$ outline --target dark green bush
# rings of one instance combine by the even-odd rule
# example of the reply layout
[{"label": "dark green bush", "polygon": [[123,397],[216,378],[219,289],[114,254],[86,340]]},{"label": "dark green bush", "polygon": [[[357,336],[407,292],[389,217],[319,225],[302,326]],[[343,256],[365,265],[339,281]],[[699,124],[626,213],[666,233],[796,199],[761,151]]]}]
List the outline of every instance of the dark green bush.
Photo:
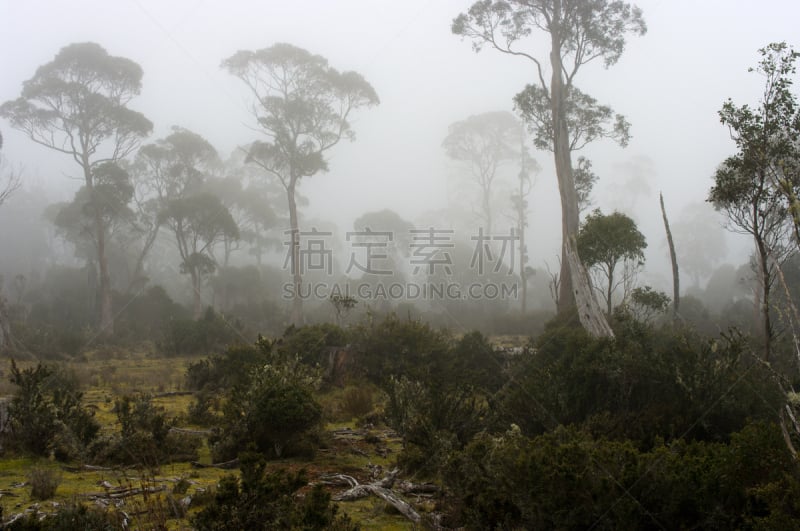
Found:
[{"label": "dark green bush", "polygon": [[9,445],[19,450],[42,456],[46,456],[53,452],[58,459],[78,458],[98,433],[100,426],[93,418],[93,414],[82,406],[82,394],[78,389],[77,380],[69,373],[42,364],[21,370],[12,359],[10,381],[18,387],[8,407],[10,431],[4,435]]},{"label": "dark green bush", "polygon": [[318,427],[322,417],[322,409],[312,395],[310,383],[304,380],[301,373],[293,372],[292,368],[267,365],[255,371],[248,386],[238,386],[229,393],[224,409],[223,424],[220,438],[211,440],[214,444],[212,450],[215,460],[231,459],[247,447],[252,446],[267,456],[275,458],[295,454],[299,451],[307,449],[308,436]]},{"label": "dark green bush", "polygon": [[447,483],[457,497],[453,524],[463,524],[469,529],[680,529],[795,528],[800,508],[800,485],[797,464],[786,451],[779,428],[773,424],[755,423],[733,435],[729,444],[675,441],[668,446],[660,443],[648,452],[640,452],[631,442],[606,440],[572,428],[563,428],[529,439],[515,427],[500,436],[479,435],[461,452],[454,455],[447,469]]},{"label": "dark green bush", "polygon": [[398,377],[404,376],[411,380],[422,381],[442,381],[446,376],[446,372],[450,362],[450,337],[444,332],[435,330],[428,325],[418,320],[405,320],[392,315],[379,322],[369,321],[356,327],[354,341],[358,365],[371,382],[384,386],[392,376]]},{"label": "dark green bush", "polygon": [[494,410],[500,425],[518,424],[527,436],[541,434],[560,424],[582,425],[597,435],[617,439],[629,439],[645,449],[658,438],[669,440],[677,438],[723,441],[732,433],[741,429],[748,418],[772,419],[784,399],[768,371],[752,354],[745,339],[734,333],[712,340],[704,340],[683,329],[654,329],[618,313],[614,322],[616,339],[592,339],[582,329],[567,326],[550,329],[538,339],[533,353],[519,358],[511,371],[511,378],[497,396]]},{"label": "dark green bush", "polygon": [[115,401],[114,411],[120,424],[120,431],[119,435],[100,441],[92,448],[95,460],[112,464],[139,465],[156,468],[162,464],[177,461],[196,460],[200,443],[199,439],[183,434],[170,432],[171,421],[167,418],[163,408],[153,405],[148,395],[126,395]]},{"label": "dark green bush", "polygon": [[342,347],[348,344],[347,334],[338,326],[328,323],[303,326],[298,328],[291,326],[286,329],[282,337],[278,342],[276,347],[280,355],[285,358],[297,357],[303,362],[312,366],[317,365],[324,367],[328,364],[327,351],[329,347]]},{"label": "dark green bush", "polygon": [[241,465],[241,481],[234,476],[227,476],[220,481],[213,502],[209,504],[192,519],[192,524],[197,531],[211,530],[220,531],[250,529],[277,529],[315,531],[319,530],[346,531],[355,531],[359,528],[345,515],[337,515],[337,507],[330,503],[330,496],[318,484],[301,501],[296,498],[297,491],[307,483],[302,471],[297,473],[275,470],[268,471],[262,455],[244,452],[240,457]]}]

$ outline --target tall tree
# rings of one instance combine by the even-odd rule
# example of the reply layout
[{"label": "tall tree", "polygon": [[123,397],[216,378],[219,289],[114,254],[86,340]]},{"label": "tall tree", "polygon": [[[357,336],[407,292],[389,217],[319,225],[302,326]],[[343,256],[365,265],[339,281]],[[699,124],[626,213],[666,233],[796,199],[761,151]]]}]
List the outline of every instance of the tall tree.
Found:
[{"label": "tall tree", "polygon": [[[559,313],[572,311],[576,306],[583,326],[595,336],[613,335],[592,294],[587,274],[575,251],[575,241],[579,228],[578,200],[572,166],[571,153],[597,138],[612,137],[624,143],[628,136],[628,124],[624,119],[575,87],[574,80],[581,66],[600,58],[606,67],[615,64],[624,51],[626,33],[645,34],[646,28],[640,9],[618,0],[478,0],[468,11],[455,18],[452,25],[453,33],[471,39],[477,52],[486,44],[503,53],[529,60],[535,68],[536,82],[515,97],[517,107],[533,132],[535,146],[553,151],[562,207],[562,265],[559,302]],[[536,55],[534,44],[526,51],[522,45],[537,29],[545,33],[550,42],[549,59],[550,82],[546,80],[546,59]]]},{"label": "tall tree", "polygon": [[800,109],[796,95],[792,92],[797,60],[800,54],[784,42],[770,44],[759,51],[762,57],[758,66],[749,70],[759,72],[765,79],[765,86],[758,108],[753,109],[746,105],[737,108],[729,99],[720,114],[723,122],[728,126],[740,152],[750,151],[750,156],[761,156],[765,164],[765,169],[770,185],[781,194],[791,219],[795,242],[800,247],[800,158]]},{"label": "tall tree", "polygon": [[[267,180],[263,178],[263,172],[258,166],[246,163],[246,150],[238,147],[225,162],[224,171],[227,176],[234,177],[240,181],[242,189],[235,203],[236,219],[239,225],[242,239],[250,245],[248,253],[255,257],[258,268],[262,266],[264,254],[271,250],[279,250],[283,248],[282,235],[278,233],[288,220],[288,209],[285,199],[285,189],[275,180]],[[308,200],[296,196],[300,207]]]},{"label": "tall tree", "polygon": [[668,245],[672,269],[673,283],[673,319],[677,321],[679,313],[680,291],[679,270],[676,251],[664,203],[663,194],[659,193],[660,206]]},{"label": "tall tree", "polygon": [[471,116],[464,120],[452,124],[442,144],[449,158],[464,164],[472,179],[480,191],[480,215],[485,233],[492,236],[493,224],[493,185],[500,174],[499,170],[503,165],[520,160],[520,146],[523,133],[523,126],[510,112],[498,111]]},{"label": "tall tree", "polygon": [[164,138],[141,147],[129,169],[134,183],[134,203],[136,207],[136,216],[135,227],[141,238],[141,245],[138,249],[129,290],[136,286],[140,286],[146,281],[144,268],[146,260],[161,230],[164,219],[162,213],[167,207],[170,201],[199,193],[208,176],[220,163],[216,150],[205,138],[191,131],[174,125],[171,134]]},{"label": "tall tree", "polygon": [[[605,287],[595,286],[602,293],[606,302],[607,314],[611,314],[613,306],[613,294],[622,285],[624,290],[623,299],[632,288],[632,276],[644,260],[644,250],[647,246],[645,239],[632,219],[624,214],[616,212],[606,216],[598,209],[587,216],[580,230],[577,240],[580,255],[586,264],[597,271],[605,283]],[[616,275],[619,263],[622,262],[623,270],[622,276]]]},{"label": "tall tree", "polygon": [[217,269],[217,264],[210,252],[214,244],[226,238],[234,239],[239,237],[238,228],[229,211],[217,196],[205,193],[172,199],[161,213],[162,220],[174,233],[177,246],[181,258],[180,271],[190,276],[193,293],[193,311],[195,320],[202,316],[202,288],[204,278],[213,273]]},{"label": "tall tree", "polygon": [[267,48],[255,51],[240,51],[222,62],[223,68],[244,82],[254,98],[251,110],[259,130],[267,139],[254,141],[248,149],[248,160],[260,166],[268,175],[277,178],[286,191],[289,210],[290,232],[290,261],[294,286],[291,319],[293,324],[303,324],[302,301],[299,295],[302,278],[300,259],[299,225],[296,198],[297,185],[301,179],[327,170],[326,152],[344,139],[353,140],[355,135],[349,120],[352,112],[360,107],[377,105],[379,100],[375,90],[360,74],[351,71],[340,72],[330,66],[325,58],[289,44],[279,43]]},{"label": "tall tree", "polygon": [[[106,163],[116,163],[135,150],[139,143],[152,129],[152,123],[140,113],[128,108],[127,104],[141,89],[142,69],[138,64],[126,58],[112,56],[96,43],[75,43],[62,48],[52,61],[38,68],[34,76],[23,84],[21,98],[0,105],[0,115],[38,144],[70,156],[81,169],[84,185],[91,196],[97,197],[94,192],[97,168]],[[100,333],[105,336],[112,334],[114,323],[110,275],[106,250],[107,232],[101,208],[94,208],[93,235],[100,280]]]},{"label": "tall tree", "polygon": [[783,43],[771,45],[761,50],[762,60],[756,70],[766,75],[766,85],[759,105],[755,108],[748,105],[738,106],[728,99],[719,114],[722,123],[728,127],[738,152],[724,161],[715,174],[708,201],[727,215],[729,230],[752,236],[755,246],[756,266],[761,292],[760,297],[765,359],[769,360],[774,332],[771,316],[771,289],[776,279],[777,268],[787,255],[787,238],[795,205],[790,199],[793,187],[788,169],[798,163],[790,161],[800,154],[796,146],[800,122],[796,103],[789,89],[791,82],[788,76],[793,73],[796,54]]},{"label": "tall tree", "polygon": [[526,242],[526,230],[528,223],[529,203],[527,199],[533,186],[532,174],[538,173],[540,168],[537,162],[529,156],[523,146],[520,152],[520,171],[518,175],[518,189],[511,195],[512,213],[512,218],[516,226],[519,237],[519,255],[518,253],[520,282],[522,290],[520,305],[520,310],[523,315],[527,312],[527,295],[529,266],[528,265],[528,252]]}]

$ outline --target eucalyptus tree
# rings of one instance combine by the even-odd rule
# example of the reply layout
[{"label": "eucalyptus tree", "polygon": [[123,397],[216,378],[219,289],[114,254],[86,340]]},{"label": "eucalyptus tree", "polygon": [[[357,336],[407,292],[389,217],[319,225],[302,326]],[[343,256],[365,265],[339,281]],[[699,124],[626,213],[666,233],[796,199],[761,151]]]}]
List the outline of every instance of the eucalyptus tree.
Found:
[{"label": "eucalyptus tree", "polygon": [[518,255],[521,290],[521,302],[520,309],[522,314],[526,314],[527,308],[528,276],[530,269],[528,262],[529,257],[526,242],[526,230],[528,226],[529,203],[528,199],[534,183],[532,176],[540,171],[538,163],[528,155],[524,148],[520,153],[521,166],[518,176],[518,189],[511,194],[512,219],[519,235],[519,251]]},{"label": "eucalyptus tree", "polygon": [[142,146],[138,151],[129,169],[134,184],[135,228],[141,238],[141,244],[138,249],[130,288],[141,284],[145,281],[144,268],[147,258],[161,231],[164,219],[162,213],[167,207],[170,201],[199,193],[210,174],[218,168],[220,162],[217,152],[211,144],[199,134],[174,125],[171,133],[164,138]]},{"label": "eucalyptus tree", "polygon": [[[285,199],[286,192],[277,180],[263,178],[263,170],[256,165],[247,163],[246,147],[236,149],[224,163],[224,174],[239,181],[238,192],[231,200],[234,207],[235,218],[240,229],[241,237],[249,246],[248,253],[255,258],[257,267],[262,268],[264,254],[270,251],[280,250],[283,246],[278,232],[288,219],[288,210]],[[304,206],[308,201],[297,193],[296,198],[298,206]]]},{"label": "eucalyptus tree", "polygon": [[303,320],[302,301],[299,295],[302,278],[300,259],[300,238],[296,196],[300,179],[328,170],[326,153],[343,139],[353,140],[355,135],[350,122],[351,113],[358,108],[379,104],[379,100],[375,90],[360,74],[351,71],[340,72],[329,65],[325,58],[290,44],[279,43],[270,47],[254,51],[239,51],[222,62],[222,67],[245,83],[253,98],[251,111],[256,123],[255,128],[264,135],[264,139],[254,141],[247,149],[247,160],[261,167],[266,174],[277,179],[286,191],[288,205],[290,229],[289,253],[294,290],[291,317],[292,324],[301,324]]},{"label": "eucalyptus tree", "polygon": [[464,120],[451,124],[442,145],[448,157],[464,165],[474,183],[480,189],[480,216],[483,223],[482,229],[491,236],[493,228],[493,186],[501,174],[501,167],[520,160],[521,141],[524,134],[523,126],[510,112],[496,111],[471,116]]},{"label": "eucalyptus tree", "polygon": [[[515,97],[515,104],[534,136],[534,143],[538,148],[553,151],[562,207],[562,267],[560,277],[559,313],[564,313],[577,308],[582,325],[593,335],[602,336],[613,335],[591,291],[587,274],[575,251],[575,241],[579,228],[578,200],[572,165],[572,152],[599,138],[610,137],[624,145],[628,138],[628,123],[619,115],[575,87],[575,78],[583,65],[600,59],[607,68],[616,63],[624,50],[626,33],[645,34],[646,28],[640,9],[620,0],[480,0],[453,20],[452,32],[471,40],[476,51],[488,46],[503,53],[526,59],[533,67],[535,81]],[[549,42],[549,50],[539,49],[531,36],[540,31]],[[547,76],[549,62],[549,82]]]},{"label": "eucalyptus tree", "polygon": [[204,279],[216,270],[217,263],[210,251],[214,245],[226,238],[235,239],[239,237],[238,228],[228,209],[217,196],[206,193],[200,193],[170,200],[161,212],[161,221],[173,232],[181,259],[180,272],[190,276],[193,293],[193,312],[195,320],[201,318],[203,309],[201,293]]},{"label": "eucalyptus tree", "polygon": [[[612,296],[621,285],[624,291],[623,300],[632,289],[632,280],[637,270],[644,263],[644,250],[647,246],[645,238],[637,228],[635,222],[626,215],[616,211],[606,216],[597,208],[595,211],[588,215],[579,232],[577,242],[580,255],[587,266],[595,270],[606,286],[601,287],[598,281],[596,288],[604,297],[608,315],[612,312]],[[620,262],[623,268],[622,275],[617,275]]]},{"label": "eucalyptus tree", "polygon": [[736,105],[729,99],[719,113],[722,124],[727,125],[738,151],[722,163],[714,175],[714,184],[710,190],[708,200],[727,217],[729,230],[749,235],[755,243],[756,269],[761,290],[760,299],[764,345],[764,357],[768,361],[771,351],[774,329],[771,319],[771,289],[777,277],[780,264],[788,254],[787,237],[793,227],[796,239],[800,225],[800,205],[797,200],[797,192],[800,188],[800,149],[796,143],[800,132],[800,109],[790,89],[792,84],[791,77],[795,71],[794,62],[799,55],[784,43],[774,43],[761,50],[762,60],[755,69],[767,78],[759,106]]},{"label": "eucalyptus tree", "polygon": [[[97,170],[107,163],[115,164],[134,151],[142,140],[152,129],[152,123],[140,113],[129,108],[128,104],[140,91],[143,71],[140,66],[129,59],[110,55],[96,43],[75,43],[62,48],[52,61],[39,67],[32,78],[24,82],[21,97],[0,105],[0,116],[8,120],[13,127],[23,132],[36,143],[69,156],[81,170],[83,183],[92,201],[100,196],[94,192],[98,175]],[[92,235],[100,276],[100,333],[105,336],[112,334],[114,322],[110,276],[106,248],[108,236],[102,206],[91,208],[93,217]]]}]

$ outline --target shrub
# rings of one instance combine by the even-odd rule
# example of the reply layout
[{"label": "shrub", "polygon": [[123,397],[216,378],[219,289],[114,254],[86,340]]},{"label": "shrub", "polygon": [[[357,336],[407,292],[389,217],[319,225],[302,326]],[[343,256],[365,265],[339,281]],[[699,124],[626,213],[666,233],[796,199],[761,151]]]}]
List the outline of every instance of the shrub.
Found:
[{"label": "shrub", "polygon": [[95,460],[116,464],[143,465],[154,469],[162,464],[175,461],[196,459],[200,443],[198,439],[185,434],[170,433],[170,422],[167,418],[163,408],[153,405],[148,395],[126,395],[115,401],[114,410],[121,427],[119,435],[99,442],[92,449]]},{"label": "shrub", "polygon": [[800,511],[800,483],[797,465],[785,448],[780,429],[775,424],[753,423],[733,435],[729,443],[686,442],[678,440],[667,446],[661,442],[646,452],[639,451],[630,441],[613,441],[593,437],[585,431],[562,427],[531,439],[525,437],[516,426],[498,436],[479,434],[462,452],[454,454],[447,469],[447,483],[456,495],[456,512],[451,526],[464,525],[469,529],[648,529],[666,526],[677,529],[733,529],[748,528],[779,529],[792,528]]},{"label": "shrub", "polygon": [[285,358],[298,358],[303,362],[311,366],[318,365],[323,366],[327,365],[328,361],[326,352],[329,347],[342,347],[348,343],[347,334],[339,327],[329,323],[309,325],[297,328],[292,326],[286,329],[276,348],[281,356]]},{"label": "shrub", "polygon": [[81,405],[82,393],[78,391],[78,385],[74,375],[40,364],[32,368],[20,369],[12,359],[10,381],[18,387],[9,405],[8,411],[11,430],[9,435],[11,444],[21,450],[42,456],[54,452],[57,458],[64,459],[78,457],[95,437],[100,428],[90,412]]},{"label": "shrub", "polygon": [[374,406],[373,394],[373,390],[365,385],[360,386],[352,386],[345,389],[342,395],[341,404],[341,412],[346,419],[359,418],[371,412]]},{"label": "shrub", "polygon": [[278,458],[296,451],[301,447],[301,441],[319,425],[322,417],[322,409],[312,395],[310,386],[300,378],[298,374],[285,367],[267,365],[255,371],[251,383],[246,387],[236,387],[229,396],[224,411],[222,437],[214,442],[213,452],[216,460],[232,459],[240,451],[251,445],[266,455]]},{"label": "shrub", "polygon": [[359,528],[346,516],[337,516],[337,506],[330,504],[330,496],[318,484],[306,495],[303,502],[298,502],[295,496],[298,490],[307,484],[303,471],[295,473],[278,470],[267,470],[263,457],[257,454],[243,453],[241,457],[241,480],[233,476],[226,476],[219,483],[213,502],[209,504],[192,519],[192,526],[200,531],[211,530],[219,531],[249,529],[287,529],[355,531]]},{"label": "shrub", "polygon": [[27,472],[27,481],[30,485],[32,498],[40,500],[46,500],[52,498],[55,494],[57,489],[61,482],[62,478],[59,472],[49,468],[44,468],[36,467]]},{"label": "shrub", "polygon": [[355,330],[358,365],[362,367],[369,381],[384,386],[392,376],[398,377],[405,376],[411,380],[442,381],[446,376],[446,368],[449,362],[449,337],[446,333],[435,330],[423,322],[414,320],[402,320],[392,314],[382,321],[375,323],[362,324]]}]

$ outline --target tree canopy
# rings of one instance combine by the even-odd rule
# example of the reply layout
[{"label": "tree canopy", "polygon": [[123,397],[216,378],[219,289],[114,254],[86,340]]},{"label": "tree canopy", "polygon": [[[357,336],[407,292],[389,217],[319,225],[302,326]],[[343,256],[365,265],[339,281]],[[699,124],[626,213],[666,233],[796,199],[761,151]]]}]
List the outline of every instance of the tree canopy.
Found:
[{"label": "tree canopy", "polygon": [[644,235],[639,231],[634,221],[624,213],[616,212],[606,215],[598,209],[588,215],[580,230],[577,241],[580,255],[588,266],[598,269],[606,282],[604,293],[607,311],[610,315],[612,308],[612,295],[621,283],[627,283],[630,279],[630,271],[623,272],[622,278],[615,279],[615,271],[620,261],[625,262],[628,269],[638,267],[644,260],[644,250],[647,246]]},{"label": "tree canopy", "polygon": [[222,67],[245,83],[254,100],[250,111],[257,122],[257,129],[266,140],[256,140],[247,149],[247,160],[261,167],[267,175],[277,179],[287,191],[290,223],[290,261],[293,279],[294,293],[291,320],[295,325],[303,321],[302,300],[299,296],[301,282],[299,226],[296,204],[296,187],[299,180],[328,169],[325,153],[343,139],[354,141],[355,135],[349,120],[351,113],[358,108],[378,105],[379,99],[373,87],[358,73],[351,71],[340,72],[329,65],[324,57],[287,43],[279,43],[270,47],[254,51],[240,51],[222,62]]},{"label": "tree canopy", "polygon": [[[559,312],[563,314],[580,307],[578,315],[584,327],[597,337],[613,335],[593,296],[584,267],[576,255],[573,241],[579,230],[578,196],[572,167],[571,152],[598,138],[612,137],[624,144],[628,137],[628,124],[624,119],[575,87],[575,77],[582,66],[595,60],[601,60],[606,68],[616,63],[624,50],[627,34],[645,34],[646,28],[640,9],[620,0],[479,0],[452,21],[452,32],[471,40],[476,52],[488,45],[498,51],[530,61],[535,69],[535,81],[515,97],[516,108],[522,115],[534,136],[536,147],[553,150],[562,208],[562,267],[560,278]],[[549,55],[538,51],[532,35],[539,31],[545,33],[550,42]],[[545,57],[549,58],[549,81]]]}]

